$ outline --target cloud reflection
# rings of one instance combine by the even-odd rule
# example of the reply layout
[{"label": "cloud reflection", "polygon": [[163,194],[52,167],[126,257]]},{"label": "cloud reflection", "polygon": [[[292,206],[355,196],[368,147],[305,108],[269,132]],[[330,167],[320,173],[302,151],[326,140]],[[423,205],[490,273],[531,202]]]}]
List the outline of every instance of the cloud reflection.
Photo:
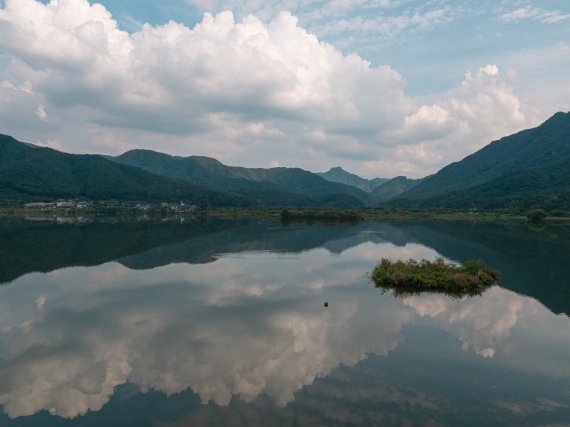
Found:
[{"label": "cloud reflection", "polygon": [[[42,410],[67,418],[98,410],[110,399],[116,386],[128,382],[134,383],[144,391],[157,390],[170,395],[191,388],[205,403],[211,401],[218,405],[228,405],[235,396],[248,403],[265,394],[281,408],[291,402],[296,392],[341,366],[353,366],[370,354],[387,355],[402,342],[402,327],[428,318],[437,321],[439,327],[455,335],[464,345],[487,357],[507,342],[522,313],[531,319],[538,314],[544,319],[552,315],[536,302],[501,289],[496,289],[480,298],[458,301],[434,295],[412,297],[402,300],[381,294],[368,283],[365,275],[380,257],[401,258],[434,258],[438,253],[424,246],[363,243],[336,256],[323,248],[304,252],[293,258],[287,255],[247,253],[237,258],[228,255],[209,265],[176,264],[144,271],[134,271],[115,263],[89,268],[68,268],[53,274],[34,274],[23,277],[11,286],[0,290],[0,401],[9,417],[30,415]],[[324,299],[330,302],[329,308],[322,307]]]}]

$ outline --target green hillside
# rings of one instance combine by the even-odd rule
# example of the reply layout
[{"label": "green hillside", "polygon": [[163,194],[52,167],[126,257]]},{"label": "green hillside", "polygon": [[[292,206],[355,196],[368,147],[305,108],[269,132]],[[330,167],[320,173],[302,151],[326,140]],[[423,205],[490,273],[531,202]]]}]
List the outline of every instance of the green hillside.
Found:
[{"label": "green hillside", "polygon": [[186,181],[194,184],[203,185],[221,191],[232,191],[248,196],[265,194],[272,197],[274,201],[285,200],[293,200],[297,197],[302,196],[296,204],[303,205],[324,205],[346,207],[361,206],[367,201],[368,195],[363,191],[347,185],[328,181],[316,174],[297,168],[286,168],[282,167],[266,169],[260,168],[248,168],[227,166],[215,159],[201,156],[178,157],[147,150],[132,150],[113,159],[122,164],[138,167],[155,174]]},{"label": "green hillside", "polygon": [[524,211],[534,208],[540,208],[552,212],[556,210],[570,212],[570,161],[565,161],[554,165],[527,170],[506,175],[467,189],[453,192],[419,201],[407,201],[408,206],[417,206],[425,208],[445,208],[452,209],[473,208],[483,210],[499,210]]},{"label": "green hillside", "polygon": [[370,204],[375,205],[390,200],[413,188],[419,184],[421,180],[408,179],[406,176],[398,176],[380,185],[370,193]]},{"label": "green hillside", "polygon": [[147,150],[133,150],[115,158],[96,155],[75,155],[19,142],[8,136],[0,135],[0,203],[80,198],[95,200],[154,201],[184,201],[191,204],[221,206],[268,206],[355,207],[385,205],[432,209],[466,209],[522,211],[538,207],[550,211],[570,211],[570,113],[557,113],[539,127],[517,133],[494,142],[459,162],[447,166],[434,175],[419,180],[397,177],[382,183],[369,193],[357,187],[367,182],[371,189],[379,180],[365,180],[336,167],[322,176],[297,168],[251,168],[227,166],[212,158],[198,156],[178,157]]},{"label": "green hillside", "polygon": [[54,200],[61,198],[84,198],[95,200],[170,201],[184,200],[196,204],[208,203],[213,205],[232,206],[248,206],[253,203],[241,196],[214,191],[184,182],[155,175],[143,170],[119,164],[98,155],[75,155],[63,153],[52,149],[21,143],[9,136],[0,135],[0,201]]},{"label": "green hillside", "polygon": [[326,172],[318,173],[318,175],[332,182],[336,182],[358,188],[363,191],[370,193],[379,186],[389,180],[385,178],[366,179],[346,171],[340,167],[334,167]]},{"label": "green hillside", "polygon": [[[570,113],[557,113],[537,128],[526,130],[493,142],[459,162],[450,164],[431,177],[426,179],[419,185],[403,194],[401,198],[415,200],[426,199],[452,192],[481,185],[497,178],[539,168],[545,168],[559,164],[565,161],[570,161]],[[503,182],[502,186],[511,190],[516,189]],[[526,181],[521,178],[518,182],[522,185]]]}]

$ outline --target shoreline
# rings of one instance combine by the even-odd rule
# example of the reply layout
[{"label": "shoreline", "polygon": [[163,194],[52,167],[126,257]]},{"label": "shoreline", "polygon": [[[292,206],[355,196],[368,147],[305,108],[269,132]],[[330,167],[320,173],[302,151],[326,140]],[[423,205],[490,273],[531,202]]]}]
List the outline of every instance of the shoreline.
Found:
[{"label": "shoreline", "polygon": [[[448,221],[489,222],[511,222],[528,221],[525,214],[508,212],[411,210],[391,208],[379,208],[335,209],[321,208],[308,209],[272,208],[215,208],[197,209],[189,211],[168,211],[158,207],[154,208],[140,209],[132,207],[112,207],[95,207],[80,209],[55,208],[49,209],[33,209],[17,207],[10,207],[0,208],[0,218],[25,219],[33,221],[39,221],[82,222],[89,222],[108,219],[133,221],[148,220],[171,220],[216,218],[223,219],[259,219],[268,218],[279,219],[285,224],[321,222],[328,223],[374,221],[396,221],[419,220]],[[548,217],[544,219],[544,223],[564,223],[570,221],[570,217]]]}]

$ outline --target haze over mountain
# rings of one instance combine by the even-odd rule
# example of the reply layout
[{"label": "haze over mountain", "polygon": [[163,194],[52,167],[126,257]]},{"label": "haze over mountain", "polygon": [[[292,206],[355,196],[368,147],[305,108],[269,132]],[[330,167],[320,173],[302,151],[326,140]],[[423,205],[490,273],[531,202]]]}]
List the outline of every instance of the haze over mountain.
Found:
[{"label": "haze over mountain", "polygon": [[319,173],[317,174],[331,182],[336,182],[352,186],[360,189],[368,193],[369,193],[385,182],[390,180],[386,178],[380,178],[366,179],[346,171],[341,167],[333,167],[328,171]]}]

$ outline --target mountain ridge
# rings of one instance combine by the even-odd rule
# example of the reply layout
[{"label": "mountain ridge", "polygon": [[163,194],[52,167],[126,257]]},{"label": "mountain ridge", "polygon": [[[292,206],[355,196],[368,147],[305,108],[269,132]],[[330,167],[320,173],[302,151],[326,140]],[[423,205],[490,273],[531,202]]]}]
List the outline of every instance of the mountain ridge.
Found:
[{"label": "mountain ridge", "polygon": [[328,181],[314,173],[298,168],[277,167],[273,168],[249,168],[225,165],[217,160],[209,157],[199,156],[190,156],[186,157],[172,156],[150,150],[131,150],[114,158],[114,161],[127,165],[134,166],[156,174],[178,179],[198,185],[204,185],[220,191],[272,191],[276,193],[288,192],[311,198],[324,205],[357,206],[363,206],[368,200],[368,195],[362,190],[339,183]]},{"label": "mountain ridge", "polygon": [[370,193],[370,202],[374,205],[389,201],[394,199],[421,183],[422,179],[410,179],[404,176],[397,176],[379,186]]},{"label": "mountain ridge", "polygon": [[0,199],[4,201],[54,200],[62,198],[87,198],[93,200],[107,200],[111,199],[132,200],[178,201],[184,198],[197,204],[210,203],[217,205],[230,205],[247,206],[253,204],[244,198],[229,193],[225,194],[198,186],[154,175],[143,170],[112,162],[101,155],[77,154],[64,153],[53,149],[20,142],[14,138],[6,135],[0,135]]},{"label": "mountain ridge", "polygon": [[[517,210],[536,208],[570,211],[570,113],[558,112],[537,127],[521,131],[494,141],[460,161],[449,164],[435,174],[418,180],[400,176],[388,180],[381,178],[367,180],[338,167],[319,174],[296,168],[249,168],[225,165],[216,159],[204,156],[181,157],[150,150],[132,150],[115,157],[95,154],[71,154],[19,141],[9,135],[0,135],[0,201],[4,203],[72,198],[85,198],[94,200],[157,201],[187,201],[202,205],[248,207],[280,206],[333,207],[393,206],[430,209],[462,209]],[[382,180],[370,193],[361,188],[370,188]]]},{"label": "mountain ridge", "polygon": [[360,189],[368,193],[370,193],[379,186],[390,180],[386,178],[380,178],[366,179],[345,170],[341,166],[336,166],[325,172],[316,173],[320,176],[332,182],[336,182],[355,187]]},{"label": "mountain ridge", "polygon": [[546,166],[565,160],[570,160],[570,113],[558,112],[536,128],[527,129],[494,141],[460,161],[449,164],[417,186],[402,194],[401,199],[418,200],[425,199],[476,186],[500,177],[509,174]]}]

